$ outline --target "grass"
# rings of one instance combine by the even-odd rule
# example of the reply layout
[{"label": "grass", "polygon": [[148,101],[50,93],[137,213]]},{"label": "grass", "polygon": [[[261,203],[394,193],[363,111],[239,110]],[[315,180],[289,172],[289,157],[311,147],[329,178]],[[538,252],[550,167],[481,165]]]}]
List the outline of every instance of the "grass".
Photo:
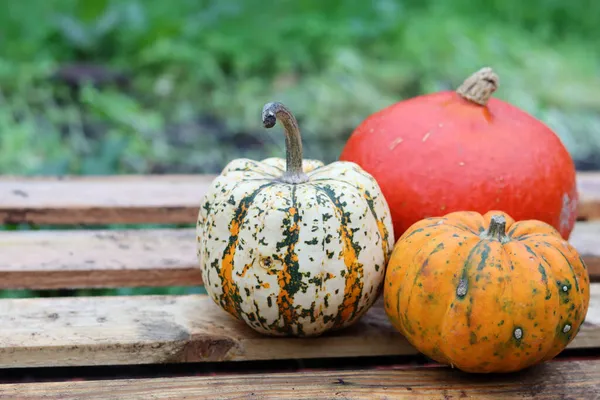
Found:
[{"label": "grass", "polygon": [[500,88],[494,96],[507,100],[538,117],[556,131],[580,166],[600,166],[600,48],[596,44],[600,31],[596,16],[600,14],[600,4],[587,0],[561,2],[554,0],[492,0],[475,7],[467,0],[395,0],[324,2],[313,0],[262,3],[257,0],[180,0],[172,3],[156,0],[31,0],[27,2],[12,2],[0,16],[0,174],[106,174],[179,172],[216,173],[235,156],[258,158],[283,155],[283,139],[279,129],[265,131],[260,124],[261,105],[274,99],[286,103],[297,116],[303,132],[305,156],[334,162],[351,130],[370,113],[399,100],[429,92],[457,87],[467,76],[484,65],[491,65],[500,76]]},{"label": "grass", "polygon": [[[218,172],[229,159],[240,154],[255,158],[282,154],[282,138],[260,126],[259,113],[264,102],[278,99],[289,105],[301,122],[308,156],[334,161],[352,128],[371,112],[401,99],[437,90],[455,87],[469,74],[483,65],[492,65],[501,76],[501,87],[496,95],[527,110],[554,128],[577,160],[597,153],[600,140],[593,134],[599,125],[600,51],[594,43],[600,32],[594,21],[600,6],[588,1],[566,3],[550,0],[489,2],[474,9],[468,1],[395,1],[357,2],[279,1],[267,6],[257,1],[178,1],[176,7],[161,1],[42,0],[11,4],[10,11],[0,16],[0,34],[6,38],[0,51],[0,173],[42,174],[92,174],[166,172]],[[72,91],[63,79],[51,79],[53,72],[74,62],[85,63],[126,74],[126,88],[109,85],[98,87],[84,84],[89,72],[69,75],[81,86]]]}]

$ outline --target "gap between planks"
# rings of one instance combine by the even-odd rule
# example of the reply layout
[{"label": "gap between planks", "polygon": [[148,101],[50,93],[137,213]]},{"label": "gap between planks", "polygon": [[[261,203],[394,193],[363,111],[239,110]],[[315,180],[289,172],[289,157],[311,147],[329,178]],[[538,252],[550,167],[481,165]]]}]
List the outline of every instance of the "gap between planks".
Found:
[{"label": "gap between planks", "polygon": [[14,384],[0,386],[0,399],[17,397],[24,400],[44,399],[49,400],[101,399],[105,400],[126,398],[130,400],[163,399],[207,399],[211,400],[249,398],[272,399],[328,399],[337,398],[362,400],[381,399],[409,399],[425,397],[429,399],[480,398],[563,399],[598,399],[600,395],[600,360],[580,361],[550,361],[513,374],[476,375],[438,366],[426,367],[347,370],[338,371],[332,370],[304,372],[236,375],[203,377],[162,378]]},{"label": "gap between planks", "polygon": [[[0,289],[42,289],[189,286],[202,285],[202,277],[197,264],[194,229],[179,229],[105,230],[101,231],[86,230],[60,231],[34,231],[0,232]],[[600,281],[600,221],[594,222],[578,222],[570,240],[585,260],[592,281]]]},{"label": "gap between planks", "polygon": [[[61,178],[43,177],[22,177],[6,176],[0,177],[0,223],[69,224],[105,224],[114,223],[145,224],[149,223],[164,224],[195,223],[202,198],[216,175],[115,175],[113,176],[70,176]],[[600,219],[600,173],[592,172],[578,172],[577,177],[580,199],[578,206],[578,217],[585,220]]]},{"label": "gap between planks", "polygon": [[[260,335],[241,322],[234,319],[222,310],[206,295],[187,295],[183,296],[137,296],[7,299],[0,302],[0,368],[119,365],[169,363],[270,360],[371,356],[415,355],[417,351],[392,327],[383,309],[381,298],[357,324],[346,329],[317,338],[274,338]],[[585,323],[568,349],[600,348],[600,283],[591,284],[591,300]]]}]

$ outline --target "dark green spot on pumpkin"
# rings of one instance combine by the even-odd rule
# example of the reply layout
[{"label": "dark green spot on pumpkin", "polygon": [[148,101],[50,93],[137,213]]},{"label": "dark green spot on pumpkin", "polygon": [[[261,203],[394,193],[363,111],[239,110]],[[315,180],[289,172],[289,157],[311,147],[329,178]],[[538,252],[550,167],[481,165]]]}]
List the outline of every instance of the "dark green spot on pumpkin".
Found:
[{"label": "dark green spot on pumpkin", "polygon": [[483,247],[484,247],[482,251],[481,252],[481,258],[476,270],[480,271],[484,269],[487,265],[487,261],[489,256],[490,251],[490,247],[488,243],[484,243]]},{"label": "dark green spot on pumpkin", "polygon": [[320,286],[322,286],[323,279],[319,276],[314,276],[316,277],[310,278],[308,282],[315,285]]},{"label": "dark green spot on pumpkin", "polygon": [[473,297],[470,297],[469,299],[469,303],[467,306],[465,315],[467,320],[466,321],[468,326],[470,327],[471,323],[471,318],[473,307]]},{"label": "dark green spot on pumpkin", "polygon": [[477,335],[473,332],[471,330],[470,334],[470,338],[469,342],[472,346],[473,345],[477,343]]},{"label": "dark green spot on pumpkin", "polygon": [[444,243],[442,242],[443,243],[439,243],[430,254],[430,256],[444,249]]},{"label": "dark green spot on pumpkin", "polygon": [[571,282],[567,279],[563,281],[557,280],[556,283],[558,291],[561,304],[568,304],[570,301],[570,291],[572,287],[572,286]]},{"label": "dark green spot on pumpkin", "polygon": [[424,228],[420,228],[415,230],[414,230],[407,235],[404,239],[405,240],[416,234],[421,232],[424,231]]}]

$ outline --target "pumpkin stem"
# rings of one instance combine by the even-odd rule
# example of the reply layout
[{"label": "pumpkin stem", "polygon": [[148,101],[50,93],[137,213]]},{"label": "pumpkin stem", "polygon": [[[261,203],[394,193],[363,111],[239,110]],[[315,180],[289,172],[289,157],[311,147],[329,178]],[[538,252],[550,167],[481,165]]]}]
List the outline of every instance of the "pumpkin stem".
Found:
[{"label": "pumpkin stem", "polygon": [[490,67],[484,67],[467,78],[456,91],[459,95],[465,99],[483,106],[485,106],[492,95],[498,89],[499,78]]},{"label": "pumpkin stem", "polygon": [[276,102],[269,102],[263,107],[262,114],[262,120],[265,128],[272,128],[278,119],[282,123],[284,128],[286,141],[286,172],[281,176],[280,180],[284,182],[293,184],[305,182],[309,179],[303,171],[303,157],[301,136],[297,121],[294,116],[282,103]]},{"label": "pumpkin stem", "polygon": [[493,215],[491,218],[489,228],[485,231],[481,233],[480,237],[483,239],[493,240],[497,240],[502,243],[506,243],[509,241],[509,237],[506,234],[506,218],[502,215]]}]

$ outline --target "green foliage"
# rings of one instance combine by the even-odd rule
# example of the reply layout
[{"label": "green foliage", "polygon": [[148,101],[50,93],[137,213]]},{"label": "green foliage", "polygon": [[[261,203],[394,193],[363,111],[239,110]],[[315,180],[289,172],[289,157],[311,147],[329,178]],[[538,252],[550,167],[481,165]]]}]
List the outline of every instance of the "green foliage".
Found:
[{"label": "green foliage", "polygon": [[[37,0],[11,3],[10,12],[0,14],[0,34],[4,39],[0,52],[0,173],[43,174],[96,174],[136,172],[217,172],[231,158],[240,154],[257,158],[282,154],[282,141],[276,131],[263,131],[258,116],[262,103],[275,99],[287,102],[301,122],[308,156],[334,161],[351,129],[368,114],[395,101],[431,91],[455,87],[471,72],[483,65],[492,65],[501,76],[501,87],[497,94],[541,118],[555,129],[576,157],[585,157],[600,147],[600,140],[589,132],[598,125],[600,79],[596,74],[600,61],[600,52],[593,39],[600,33],[596,20],[600,6],[592,2],[565,3],[552,0],[486,2],[474,7],[472,2],[432,0],[383,0],[368,2],[277,1],[266,5],[258,0],[178,1],[173,3],[155,0]],[[81,88],[75,92],[51,77],[59,67],[75,62],[91,64],[127,73],[129,84],[125,89],[114,82],[96,88],[80,76]]]}]

